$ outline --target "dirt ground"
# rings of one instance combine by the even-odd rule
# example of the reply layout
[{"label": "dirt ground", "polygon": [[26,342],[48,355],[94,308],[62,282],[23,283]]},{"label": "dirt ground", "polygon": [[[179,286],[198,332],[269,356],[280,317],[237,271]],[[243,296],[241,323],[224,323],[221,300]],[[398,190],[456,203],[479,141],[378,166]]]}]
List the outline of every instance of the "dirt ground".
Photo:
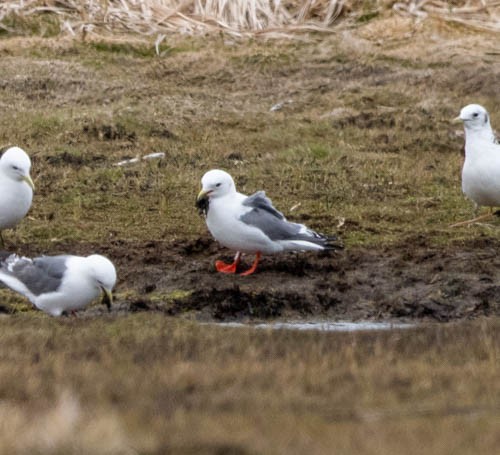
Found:
[{"label": "dirt ground", "polygon": [[[499,245],[497,240],[484,239],[467,246],[445,251],[427,246],[423,238],[379,251],[357,249],[336,253],[290,255],[264,260],[260,273],[247,283],[245,278],[221,277],[213,271],[213,260],[219,253],[207,255],[204,247],[202,254],[196,252],[197,247],[207,244],[205,239],[177,247],[177,255],[161,262],[168,268],[177,268],[175,276],[167,275],[166,282],[174,283],[178,289],[196,289],[190,297],[177,301],[166,309],[171,315],[188,310],[199,310],[217,319],[241,317],[307,316],[312,315],[346,320],[392,318],[428,318],[443,321],[465,317],[498,315],[500,310],[498,299],[500,272],[497,252]],[[156,281],[145,280],[144,292],[150,289]],[[150,274],[164,276],[164,271],[155,267]],[[151,262],[146,253],[143,263],[147,264]],[[179,262],[185,265],[177,269]]]},{"label": "dirt ground", "polygon": [[[203,321],[248,321],[272,318],[302,319],[327,318],[331,320],[358,320],[362,319],[391,320],[447,321],[484,316],[498,316],[500,312],[498,295],[500,278],[499,240],[481,236],[475,241],[444,249],[433,246],[422,236],[407,240],[402,244],[378,249],[354,248],[317,254],[311,253],[296,253],[264,257],[257,273],[249,277],[219,274],[214,270],[215,259],[232,260],[209,236],[205,235],[194,240],[169,242],[149,241],[139,243],[113,242],[100,248],[103,254],[113,258],[119,271],[119,279],[113,313],[144,312],[151,311]],[[95,244],[59,245],[60,250],[86,255],[95,250]],[[93,317],[108,312],[104,306],[96,305],[80,315],[84,317]],[[1,309],[8,314],[12,309],[6,305]],[[240,271],[246,270],[243,263]]]},{"label": "dirt ground", "polygon": [[[336,320],[411,318],[443,321],[481,316],[500,315],[498,295],[500,278],[500,261],[497,252],[500,245],[498,240],[482,239],[468,245],[444,250],[429,246],[423,238],[410,239],[404,244],[378,250],[359,248],[334,253],[312,254],[292,254],[264,259],[260,273],[250,278],[244,277],[219,276],[214,270],[213,261],[221,254],[207,238],[171,246],[152,243],[133,249],[135,260],[139,257],[146,268],[146,273],[138,284],[142,296],[129,304],[131,309],[155,309],[175,315],[192,310],[201,318],[212,318],[218,320],[281,317],[301,318],[306,317],[323,317]],[[177,289],[193,290],[187,298],[176,299],[167,305],[157,304],[148,299],[148,292],[165,286],[166,291]],[[157,257],[152,251],[161,251],[161,259],[157,264]],[[123,268],[133,271],[130,263]],[[130,275],[125,279],[133,281]]]}]

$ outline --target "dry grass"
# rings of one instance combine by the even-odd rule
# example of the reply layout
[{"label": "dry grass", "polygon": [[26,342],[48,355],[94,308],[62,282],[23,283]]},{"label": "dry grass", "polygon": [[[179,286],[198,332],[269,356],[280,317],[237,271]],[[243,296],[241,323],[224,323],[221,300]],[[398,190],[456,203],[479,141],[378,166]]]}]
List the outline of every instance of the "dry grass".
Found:
[{"label": "dry grass", "polygon": [[248,36],[282,37],[310,31],[331,32],[332,26],[339,16],[360,21],[367,21],[390,8],[402,14],[407,14],[421,19],[429,16],[478,28],[496,31],[500,30],[500,3],[493,0],[460,1],[448,2],[438,0],[432,1],[409,0],[400,2],[381,0],[362,1],[358,0],[315,0],[283,2],[278,0],[137,0],[105,1],[87,0],[83,2],[74,0],[31,0],[15,2],[7,0],[0,5],[0,28],[11,33],[18,33],[26,29],[47,35],[62,32],[75,36],[100,35],[104,32],[124,31],[144,35],[153,35],[157,37],[157,45],[163,41],[164,35],[173,32],[196,34],[221,31],[237,37]]},{"label": "dry grass", "polygon": [[92,409],[83,410],[81,402],[76,398],[76,394],[72,391],[63,389],[56,392],[57,398],[54,403],[34,412],[33,405],[36,400],[32,400],[30,405],[23,405],[10,400],[5,400],[0,406],[0,450],[5,453],[57,453],[130,454],[138,453],[131,448],[131,442],[118,414],[110,409],[103,410],[101,406],[93,406]]},{"label": "dry grass", "polygon": [[140,314],[114,319],[61,321],[29,314],[0,319],[0,341],[3,353],[0,359],[1,402],[0,407],[0,450],[4,453],[235,453],[395,454],[494,453],[499,442],[498,426],[500,407],[500,334],[498,322],[478,322],[446,327],[438,326],[387,333],[330,334],[242,329],[220,329],[167,318],[157,314]]},{"label": "dry grass", "polygon": [[423,19],[430,17],[438,18],[449,22],[453,22],[480,29],[493,31],[497,32],[500,31],[500,2],[494,0],[452,1],[431,0],[431,1],[412,0],[404,2],[397,2],[392,6],[396,11]]},{"label": "dry grass", "polygon": [[[196,1],[172,0],[155,0],[87,1],[83,2],[71,0],[52,2],[34,0],[26,2],[4,2],[0,9],[0,20],[12,14],[26,19],[34,15],[47,14],[55,14],[61,28],[73,35],[99,32],[103,30],[119,30],[147,35],[172,32],[177,32],[193,34],[218,31],[223,31],[236,36],[262,34],[279,36],[288,33],[306,31],[328,31],[328,27],[333,23],[342,10],[344,2],[337,0],[309,0],[305,2],[287,2],[263,0],[242,0],[236,1],[214,0]],[[5,30],[9,28],[4,24]]]}]

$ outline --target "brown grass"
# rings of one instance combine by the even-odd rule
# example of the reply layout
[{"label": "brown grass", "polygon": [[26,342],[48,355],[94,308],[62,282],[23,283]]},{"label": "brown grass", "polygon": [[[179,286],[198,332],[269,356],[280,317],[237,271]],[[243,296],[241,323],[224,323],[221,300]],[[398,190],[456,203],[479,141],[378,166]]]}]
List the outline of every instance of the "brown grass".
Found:
[{"label": "brown grass", "polygon": [[456,1],[441,1],[443,0],[419,1],[413,0],[404,2],[397,2],[392,6],[396,11],[414,16],[421,19],[432,17],[447,21],[461,24],[479,29],[488,30],[497,32],[500,31],[500,2],[494,0]]},{"label": "brown grass", "polygon": [[0,27],[8,33],[32,32],[34,27],[38,33],[47,35],[62,32],[75,36],[100,35],[104,32],[123,32],[157,36],[157,44],[164,40],[164,35],[173,32],[196,34],[222,32],[238,37],[247,36],[284,37],[312,31],[329,32],[339,16],[352,20],[367,21],[391,8],[401,14],[407,14],[421,19],[429,16],[478,28],[496,31],[500,29],[500,3],[493,0],[460,1],[448,2],[437,0],[424,2],[412,0],[396,2],[384,0],[361,1],[357,0],[314,0],[285,2],[268,0],[162,0],[81,1],[71,0],[48,1],[44,0],[31,0],[22,2],[4,1],[0,6]]},{"label": "brown grass", "polygon": [[197,325],[152,314],[132,315],[127,317],[65,321],[40,317],[34,331],[34,316],[29,314],[0,319],[0,341],[3,353],[0,362],[1,401],[0,408],[0,450],[4,453],[151,453],[267,453],[443,454],[494,453],[499,442],[498,419],[500,408],[500,336],[498,321],[469,323],[450,327],[438,326],[385,333],[335,334],[217,328]]},{"label": "brown grass", "polygon": [[[72,35],[99,32],[103,30],[118,30],[148,35],[175,31],[192,34],[221,31],[237,36],[262,34],[279,36],[288,33],[306,31],[328,31],[328,27],[333,23],[344,7],[344,2],[337,0],[309,0],[305,2],[286,2],[263,0],[243,0],[233,1],[215,0],[195,1],[173,0],[164,1],[152,0],[123,0],[119,2],[107,1],[102,2],[65,0],[54,2],[38,1],[24,1],[22,5],[12,2],[5,2],[0,8],[0,20],[13,14],[25,19],[42,14],[56,15],[61,28]],[[5,30],[9,30],[8,26],[4,25]]]}]

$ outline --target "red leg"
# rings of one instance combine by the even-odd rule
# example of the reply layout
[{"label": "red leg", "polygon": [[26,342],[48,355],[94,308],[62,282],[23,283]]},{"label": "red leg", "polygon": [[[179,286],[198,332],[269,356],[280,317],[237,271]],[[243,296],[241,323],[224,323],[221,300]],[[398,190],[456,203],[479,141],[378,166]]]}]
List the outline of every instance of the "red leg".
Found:
[{"label": "red leg", "polygon": [[237,252],[235,256],[234,260],[232,264],[227,264],[222,261],[216,261],[215,264],[216,269],[218,272],[230,274],[234,274],[240,262],[241,254],[240,252]]},{"label": "red leg", "polygon": [[261,253],[259,252],[257,252],[255,258],[255,259],[250,269],[240,274],[242,276],[247,276],[254,273],[256,271],[257,267],[258,264],[261,257]]}]

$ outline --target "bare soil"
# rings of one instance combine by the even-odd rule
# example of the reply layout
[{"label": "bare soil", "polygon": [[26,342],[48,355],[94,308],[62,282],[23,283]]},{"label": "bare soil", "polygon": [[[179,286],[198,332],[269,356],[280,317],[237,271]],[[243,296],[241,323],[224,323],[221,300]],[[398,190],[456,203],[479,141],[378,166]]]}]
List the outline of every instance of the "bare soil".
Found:
[{"label": "bare soil", "polygon": [[[483,235],[474,241],[445,248],[434,247],[423,237],[408,238],[404,243],[378,249],[352,248],[334,252],[285,254],[264,257],[257,272],[253,276],[224,275],[215,271],[214,263],[217,258],[231,262],[231,256],[207,235],[194,240],[130,242],[114,241],[99,248],[103,253],[113,258],[118,267],[120,280],[117,287],[117,298],[112,312],[120,314],[129,312],[150,311],[208,321],[251,320],[277,318],[327,318],[332,320],[389,319],[431,321],[446,321],[483,316],[500,315],[500,259],[497,253],[500,241]],[[85,244],[61,244],[56,249],[89,255],[97,246]],[[92,316],[107,312],[104,306],[94,306],[81,315]],[[245,258],[248,266],[254,258]],[[40,254],[35,248],[30,254]],[[244,271],[246,265],[242,263],[240,271]]]},{"label": "bare soil", "polygon": [[[134,250],[141,259],[140,265],[146,269],[143,275],[129,261],[124,268],[141,276],[136,285],[141,294],[139,299],[129,303],[129,308],[157,309],[174,315],[193,309],[200,318],[228,319],[253,318],[321,316],[342,320],[402,318],[422,318],[442,321],[479,316],[499,315],[500,263],[497,252],[500,245],[498,240],[485,238],[469,244],[445,249],[430,247],[423,238],[409,239],[403,244],[377,250],[360,248],[331,253],[313,254],[291,254],[265,258],[257,274],[250,277],[222,276],[214,270],[213,263],[221,254],[210,240],[201,238],[193,242],[181,242],[174,245],[151,243],[136,246]],[[168,290],[175,289],[192,289],[192,294],[186,298],[175,300],[169,305],[154,305],[148,298],[148,290]],[[112,251],[115,257],[119,255],[119,251]],[[131,258],[128,253],[123,259]]]}]

